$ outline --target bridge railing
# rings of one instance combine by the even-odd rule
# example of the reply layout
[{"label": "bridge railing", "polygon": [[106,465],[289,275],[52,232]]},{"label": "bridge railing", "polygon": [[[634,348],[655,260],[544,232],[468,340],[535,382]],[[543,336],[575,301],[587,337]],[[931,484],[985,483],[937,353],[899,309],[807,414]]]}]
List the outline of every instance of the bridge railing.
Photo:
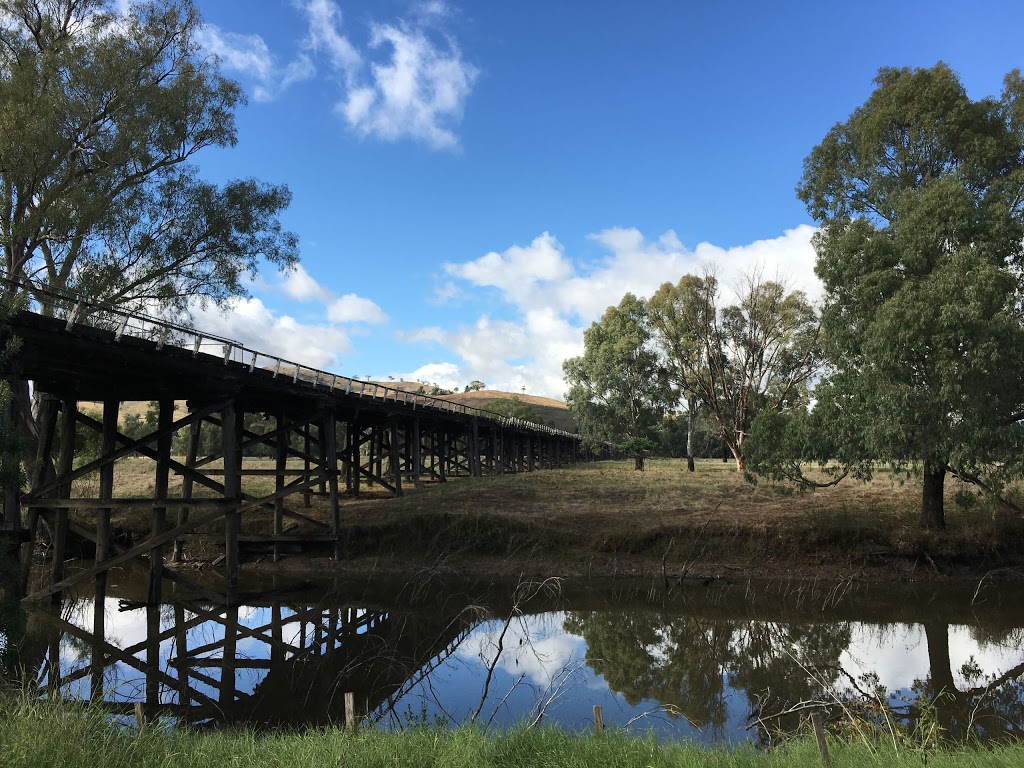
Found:
[{"label": "bridge railing", "polygon": [[251,374],[258,369],[272,371],[274,378],[290,379],[293,383],[378,402],[394,402],[429,411],[473,416],[508,427],[532,430],[555,436],[578,439],[577,435],[559,429],[469,406],[442,398],[395,388],[376,382],[364,381],[319,369],[291,360],[247,347],[239,341],[203,331],[173,320],[157,317],[139,309],[103,303],[63,290],[56,290],[44,284],[12,280],[5,280],[11,288],[31,298],[30,311],[65,321],[69,333],[78,324],[112,331],[117,341],[125,336],[152,341],[160,351],[166,346],[191,350],[194,357],[201,355],[218,357],[225,365],[232,363],[246,366]]}]

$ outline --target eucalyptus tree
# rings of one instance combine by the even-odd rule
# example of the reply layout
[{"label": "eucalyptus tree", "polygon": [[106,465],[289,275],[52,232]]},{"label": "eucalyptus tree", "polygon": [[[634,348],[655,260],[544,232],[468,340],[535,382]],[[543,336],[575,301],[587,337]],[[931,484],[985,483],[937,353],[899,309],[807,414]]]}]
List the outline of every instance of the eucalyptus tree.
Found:
[{"label": "eucalyptus tree", "polygon": [[81,290],[93,298],[119,303],[142,300],[182,310],[191,298],[218,300],[244,292],[242,278],[264,261],[285,268],[297,262],[296,237],[282,229],[278,216],[291,199],[287,187],[245,178],[220,186],[200,179],[191,159],[203,149],[232,147],[236,142],[235,110],[245,102],[238,84],[222,76],[216,58],[199,49],[197,38],[202,22],[190,0],[161,0],[133,5],[119,13],[108,0],[0,0],[0,171],[0,245],[4,277],[21,281],[44,281],[55,287]]},{"label": "eucalyptus tree", "polygon": [[1024,327],[1022,323],[1024,251],[1024,82],[1017,70],[1007,75],[1002,97],[971,100],[954,71],[941,62],[930,69],[880,69],[873,94],[846,121],[835,125],[806,159],[798,193],[821,227],[815,239],[816,271],[826,287],[823,321],[830,372],[826,384],[816,391],[819,428],[792,427],[803,452],[824,459],[833,452],[865,478],[879,460],[903,470],[919,468],[923,478],[921,524],[929,528],[944,528],[943,482],[949,473],[996,492],[1010,479],[1021,475],[1024,444]]},{"label": "eucalyptus tree", "polygon": [[668,375],[688,400],[688,408],[695,413],[697,401],[711,415],[721,430],[723,442],[732,453],[739,471],[745,466],[744,446],[753,418],[759,413],[801,407],[807,403],[807,385],[821,364],[818,314],[801,291],[788,291],[781,282],[763,279],[756,271],[743,277],[737,291],[737,302],[723,306],[718,280],[711,274],[683,276],[677,285],[664,284],[650,300],[650,313]]},{"label": "eucalyptus tree", "polygon": [[666,281],[648,301],[648,312],[656,341],[663,353],[666,372],[685,403],[687,423],[686,448],[688,471],[694,471],[694,436],[698,409],[701,402],[698,379],[699,373],[707,369],[707,348],[696,331],[708,325],[701,314],[708,308],[705,300],[706,282],[710,277],[701,278],[685,274],[676,285]]},{"label": "eucalyptus tree", "polygon": [[652,439],[663,416],[676,399],[652,343],[652,336],[644,301],[628,292],[618,305],[607,309],[599,322],[593,322],[584,335],[584,355],[563,362],[563,368],[569,388],[565,399],[579,426],[580,433],[586,443],[597,448],[608,443],[620,445],[634,455],[636,470],[644,469],[644,455],[654,444]]}]

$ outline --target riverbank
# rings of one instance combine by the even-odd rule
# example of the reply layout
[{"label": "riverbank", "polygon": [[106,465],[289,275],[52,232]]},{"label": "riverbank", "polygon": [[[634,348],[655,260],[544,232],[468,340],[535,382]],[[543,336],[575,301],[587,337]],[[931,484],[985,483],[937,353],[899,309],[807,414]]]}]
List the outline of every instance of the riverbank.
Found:
[{"label": "riverbank", "polygon": [[[259,734],[237,729],[202,733],[157,722],[145,726],[139,734],[132,719],[126,717],[121,727],[111,727],[101,710],[64,702],[27,702],[9,696],[0,700],[0,753],[7,768],[102,767],[219,768],[226,766],[382,766],[419,768],[473,766],[635,766],[788,768],[819,767],[823,761],[813,738],[804,737],[765,751],[749,745],[705,748],[686,743],[664,743],[614,732],[600,735],[567,733],[550,727],[487,732],[468,727],[453,730],[423,726],[392,733],[366,727],[355,735],[333,728]],[[1024,745],[1016,744],[923,750],[912,744],[858,740],[848,742],[828,737],[832,766],[902,766],[912,762],[940,768],[947,766],[1018,766],[1024,763]]]},{"label": "riverbank", "polygon": [[[501,575],[558,576],[573,578],[658,578],[673,583],[684,580],[814,579],[880,581],[1024,581],[1024,522],[1019,515],[977,496],[972,486],[947,480],[947,528],[944,532],[921,531],[919,524],[920,484],[881,470],[869,484],[849,480],[835,487],[801,494],[784,495],[764,484],[747,484],[730,463],[699,461],[696,473],[688,473],[682,460],[650,460],[646,472],[634,472],[631,462],[603,462],[528,473],[456,479],[407,488],[403,498],[386,498],[382,489],[366,488],[363,498],[342,500],[344,558],[335,563],[325,550],[286,555],[275,565],[264,549],[250,548],[244,569],[296,575],[343,575],[377,569],[403,575],[431,569],[471,576]],[[125,515],[114,521],[125,540],[147,533],[148,517]],[[270,530],[270,517],[247,513],[247,530]],[[314,494],[308,514],[327,521],[326,500]],[[193,568],[216,556],[216,542],[208,552],[192,545]]]}]

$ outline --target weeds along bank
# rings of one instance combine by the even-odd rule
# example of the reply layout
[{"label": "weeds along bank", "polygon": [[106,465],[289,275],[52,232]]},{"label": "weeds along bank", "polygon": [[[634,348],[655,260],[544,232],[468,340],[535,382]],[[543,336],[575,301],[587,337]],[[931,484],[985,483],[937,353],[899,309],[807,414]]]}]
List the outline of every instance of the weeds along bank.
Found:
[{"label": "weeds along bank", "polygon": [[[354,735],[335,729],[257,734],[242,730],[202,733],[150,724],[139,734],[134,726],[112,727],[99,710],[83,708],[70,703],[27,702],[9,697],[0,704],[0,760],[9,768],[61,766],[65,768],[173,767],[194,768],[233,766],[367,766],[473,768],[484,766],[585,766],[662,767],[798,768],[823,765],[814,738],[803,738],[769,750],[760,750],[750,745],[710,748],[678,743],[659,744],[653,739],[608,732],[602,735],[572,734],[545,727],[488,733],[470,728],[451,730],[418,727],[396,733],[365,729]],[[902,766],[909,765],[987,767],[1024,765],[1024,747],[1019,744],[927,751],[908,745],[863,741],[843,742],[829,738],[828,746],[833,766]]]},{"label": "weeds along bank", "polygon": [[[452,479],[446,483],[425,483],[395,499],[377,487],[364,488],[363,496],[342,501],[343,562],[334,563],[313,551],[258,568],[315,571],[363,568],[359,558],[390,558],[392,567],[416,569],[442,560],[456,570],[509,572],[510,564],[532,575],[660,575],[706,578],[808,577],[916,580],[981,577],[995,570],[1024,567],[1024,519],[978,496],[969,485],[947,482],[947,529],[941,532],[923,531],[919,524],[920,489],[900,476],[880,470],[869,484],[850,480],[833,488],[800,494],[781,494],[767,485],[746,483],[732,465],[712,460],[698,461],[696,473],[686,472],[685,460],[648,460],[646,472],[633,471],[633,461],[594,463],[528,473]],[[146,496],[149,467],[141,460],[125,459],[116,470],[124,475],[115,486],[134,496]],[[141,512],[116,514],[114,524],[123,541],[149,534],[150,516]],[[246,525],[272,531],[271,513],[247,512]],[[314,494],[306,514],[328,520],[329,509],[325,499]],[[205,553],[193,546],[190,555],[201,560]]]}]

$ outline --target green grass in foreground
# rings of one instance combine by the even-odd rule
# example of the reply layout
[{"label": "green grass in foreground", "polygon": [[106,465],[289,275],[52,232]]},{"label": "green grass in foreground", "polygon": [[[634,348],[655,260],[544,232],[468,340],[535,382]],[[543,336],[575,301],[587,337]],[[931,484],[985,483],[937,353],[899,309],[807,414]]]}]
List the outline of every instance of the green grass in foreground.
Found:
[{"label": "green grass in foreground", "polygon": [[[262,735],[236,731],[201,733],[150,726],[140,735],[107,727],[102,711],[68,704],[9,702],[0,703],[0,764],[9,768],[24,766],[103,768],[147,766],[202,768],[224,768],[228,766],[435,766],[476,768],[480,766],[603,766],[728,766],[785,767],[820,766],[822,762],[813,740],[799,740],[768,753],[749,746],[708,748],[684,744],[659,744],[652,738],[638,738],[610,732],[601,737],[568,734],[552,728],[522,729],[486,734],[476,729],[439,730],[423,727],[390,734],[368,729],[353,737],[334,729]],[[925,753],[907,748],[896,752],[891,745],[844,744],[832,741],[833,766],[1024,766],[1024,745]]]}]

